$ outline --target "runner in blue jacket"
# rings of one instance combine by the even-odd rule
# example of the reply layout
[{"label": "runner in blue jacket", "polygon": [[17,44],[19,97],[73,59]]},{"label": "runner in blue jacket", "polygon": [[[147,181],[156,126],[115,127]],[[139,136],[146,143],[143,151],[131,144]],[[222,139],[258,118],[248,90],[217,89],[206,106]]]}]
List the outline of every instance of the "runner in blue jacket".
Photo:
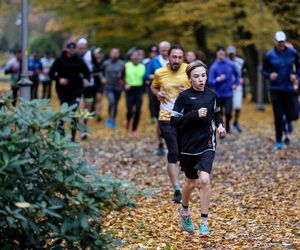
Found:
[{"label": "runner in blue jacket", "polygon": [[285,32],[279,31],[275,33],[275,47],[267,53],[263,66],[263,76],[270,80],[269,87],[273,108],[276,136],[275,149],[278,150],[282,149],[283,121],[284,115],[288,123],[297,118],[298,118],[299,112],[297,105],[297,97],[295,95],[298,90],[298,84],[297,75],[300,76],[299,58],[295,49],[286,47],[286,37]]},{"label": "runner in blue jacket", "polygon": [[227,133],[230,133],[230,122],[232,115],[232,105],[233,91],[239,83],[240,79],[240,75],[237,69],[234,64],[230,60],[225,57],[225,47],[218,47],[216,53],[216,59],[209,69],[209,78],[208,80],[211,86],[216,90],[220,103],[222,114],[225,110],[226,125],[226,129]]}]

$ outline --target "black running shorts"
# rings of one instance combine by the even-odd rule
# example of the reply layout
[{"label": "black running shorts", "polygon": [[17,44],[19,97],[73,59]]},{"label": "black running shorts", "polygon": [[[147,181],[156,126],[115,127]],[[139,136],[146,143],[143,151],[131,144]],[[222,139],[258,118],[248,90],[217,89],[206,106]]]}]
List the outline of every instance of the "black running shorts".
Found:
[{"label": "black running shorts", "polygon": [[187,178],[192,179],[197,179],[199,178],[197,172],[198,170],[206,172],[210,174],[212,169],[214,159],[215,155],[215,151],[211,150],[209,150],[197,155],[191,155],[181,154],[180,159],[180,163],[181,169],[185,174]]}]

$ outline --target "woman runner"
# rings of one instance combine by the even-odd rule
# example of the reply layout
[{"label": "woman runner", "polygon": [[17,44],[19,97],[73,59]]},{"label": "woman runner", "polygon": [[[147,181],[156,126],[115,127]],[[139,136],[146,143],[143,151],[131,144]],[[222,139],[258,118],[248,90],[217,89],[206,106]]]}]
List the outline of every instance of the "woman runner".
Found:
[{"label": "woman runner", "polygon": [[192,83],[192,87],[180,93],[175,103],[171,119],[171,125],[181,129],[181,148],[180,165],[186,176],[186,180],[182,194],[182,204],[180,205],[179,214],[181,218],[181,225],[187,232],[193,232],[195,228],[192,222],[192,218],[190,214],[189,205],[190,196],[196,185],[196,179],[200,178],[200,182],[201,190],[200,194],[201,200],[201,221],[199,225],[199,235],[202,237],[209,237],[210,233],[208,229],[208,213],[211,195],[210,174],[212,167],[215,154],[216,138],[215,133],[216,127],[220,136],[226,136],[226,131],[222,119],[220,106],[217,98],[217,94],[212,90],[205,87],[207,82],[207,67],[201,60],[196,60],[188,65],[186,69],[186,73],[190,82]]}]

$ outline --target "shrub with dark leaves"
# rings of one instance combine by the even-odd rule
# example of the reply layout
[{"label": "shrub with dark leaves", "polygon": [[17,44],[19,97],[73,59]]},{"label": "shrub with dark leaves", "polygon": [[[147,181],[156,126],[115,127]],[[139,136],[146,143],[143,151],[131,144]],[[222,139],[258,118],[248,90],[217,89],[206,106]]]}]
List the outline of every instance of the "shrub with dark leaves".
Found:
[{"label": "shrub with dark leaves", "polygon": [[60,249],[106,249],[110,238],[101,231],[101,218],[104,212],[120,207],[130,205],[130,198],[138,192],[134,189],[133,183],[112,179],[109,175],[99,176],[97,168],[89,166],[82,160],[82,153],[79,144],[71,142],[69,133],[63,137],[57,128],[60,121],[69,122],[74,118],[79,118],[80,115],[73,112],[74,107],[62,106],[59,112],[54,111],[50,106],[50,102],[46,100],[34,100],[30,102],[21,100],[18,109],[9,105],[9,95],[0,98],[0,243],[0,249],[39,249],[43,248]]}]

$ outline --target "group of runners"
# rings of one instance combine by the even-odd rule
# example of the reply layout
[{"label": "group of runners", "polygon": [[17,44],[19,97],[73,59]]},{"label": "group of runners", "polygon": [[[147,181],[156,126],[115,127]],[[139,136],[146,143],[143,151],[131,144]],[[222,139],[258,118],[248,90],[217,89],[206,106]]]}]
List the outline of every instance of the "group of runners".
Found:
[{"label": "group of runners", "polygon": [[[190,195],[196,186],[196,180],[200,179],[201,215],[199,226],[199,235],[205,237],[210,236],[208,225],[208,216],[211,193],[210,174],[212,170],[216,147],[216,131],[221,139],[231,132],[232,114],[234,110],[233,126],[239,134],[242,130],[239,121],[243,97],[243,84],[245,80],[245,61],[236,55],[236,47],[230,46],[226,49],[220,46],[216,50],[216,59],[209,68],[203,61],[199,60],[194,52],[190,51],[186,53],[181,46],[163,40],[158,46],[152,45],[149,51],[149,57],[145,59],[141,50],[134,48],[130,49],[127,54],[127,61],[120,59],[120,49],[112,48],[108,57],[105,61],[101,48],[89,49],[88,42],[84,37],[75,42],[69,42],[60,56],[45,70],[36,63],[36,73],[43,72],[47,81],[53,78],[56,82],[56,90],[61,103],[76,104],[80,107],[95,111],[95,116],[98,121],[102,121],[102,112],[101,105],[104,92],[108,100],[108,113],[105,126],[112,129],[117,128],[116,119],[118,112],[118,105],[122,92],[125,91],[127,111],[125,122],[125,127],[132,132],[133,137],[137,135],[143,97],[144,93],[148,94],[151,120],[157,124],[158,155],[165,155],[164,144],[167,148],[167,172],[174,191],[173,202],[180,203],[179,213],[182,227],[189,232],[193,232],[195,228],[192,219],[189,208]],[[275,33],[275,47],[267,54],[262,73],[265,77],[270,79],[270,90],[275,120],[276,136],[275,149],[283,149],[282,137],[286,127],[292,132],[292,121],[298,118],[297,94],[295,94],[298,89],[299,61],[296,50],[286,45],[286,36],[282,31]],[[179,182],[180,167],[185,174],[186,180],[182,190]],[[6,73],[13,73],[13,68],[10,63],[6,68]],[[75,120],[71,138],[75,140]],[[81,137],[86,139],[86,133],[82,131]],[[63,123],[60,128],[63,132]]]}]

